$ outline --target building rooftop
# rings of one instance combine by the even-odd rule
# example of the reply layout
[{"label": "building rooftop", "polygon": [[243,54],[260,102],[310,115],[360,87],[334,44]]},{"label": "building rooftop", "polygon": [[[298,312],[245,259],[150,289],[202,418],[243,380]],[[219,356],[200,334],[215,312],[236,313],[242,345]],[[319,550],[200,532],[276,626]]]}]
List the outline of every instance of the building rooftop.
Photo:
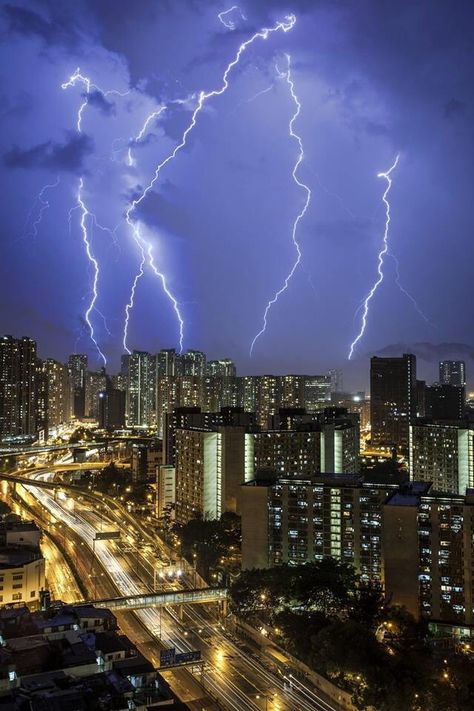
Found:
[{"label": "building rooftop", "polygon": [[5,546],[0,548],[0,570],[5,569],[21,567],[36,560],[38,560],[42,558],[41,554],[35,549],[31,549],[25,546]]},{"label": "building rooftop", "polygon": [[390,495],[386,502],[386,505],[415,507],[419,505],[421,497],[426,495],[430,492],[432,485],[430,482],[422,482],[414,481],[400,485],[397,491]]},{"label": "building rooftop", "polygon": [[17,532],[26,531],[35,531],[39,532],[40,530],[34,521],[14,520],[7,520],[0,523],[0,528],[9,531],[19,531]]}]

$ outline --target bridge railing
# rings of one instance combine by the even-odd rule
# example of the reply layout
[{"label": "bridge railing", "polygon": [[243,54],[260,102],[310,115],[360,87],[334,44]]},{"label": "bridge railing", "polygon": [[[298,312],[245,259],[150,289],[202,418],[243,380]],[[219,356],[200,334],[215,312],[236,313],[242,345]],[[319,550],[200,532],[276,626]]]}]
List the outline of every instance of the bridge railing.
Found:
[{"label": "bridge railing", "polygon": [[112,610],[124,610],[141,609],[153,607],[163,607],[168,605],[200,604],[226,601],[228,597],[228,592],[226,588],[205,588],[199,589],[146,593],[136,595],[96,600],[84,604],[92,604],[96,607],[105,608]]}]

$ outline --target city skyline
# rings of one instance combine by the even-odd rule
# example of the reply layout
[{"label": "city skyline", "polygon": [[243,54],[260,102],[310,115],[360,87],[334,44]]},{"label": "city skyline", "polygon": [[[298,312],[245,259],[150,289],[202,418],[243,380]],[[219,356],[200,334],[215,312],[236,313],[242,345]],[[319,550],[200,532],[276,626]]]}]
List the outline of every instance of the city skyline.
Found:
[{"label": "city skyline", "polygon": [[[473,148],[469,127],[473,95],[468,70],[471,55],[465,2],[453,8],[425,3],[388,9],[370,2],[366,8],[297,1],[242,4],[242,12],[219,17],[228,8],[216,3],[175,3],[167,8],[136,6],[130,37],[121,32],[126,6],[118,4],[115,19],[105,3],[80,2],[73,10],[44,3],[3,4],[0,24],[7,37],[1,51],[6,63],[15,55],[15,76],[4,76],[2,169],[5,188],[2,215],[5,233],[2,269],[4,304],[1,332],[35,337],[44,353],[63,361],[74,351],[96,358],[87,320],[92,324],[100,349],[116,371],[123,348],[124,314],[141,258],[125,216],[129,205],[143,194],[156,169],[177,149],[199,101],[199,91],[210,92],[183,149],[159,171],[158,182],[130,217],[139,219],[157,270],[161,269],[184,322],[184,347],[233,358],[241,374],[322,372],[342,367],[349,388],[366,386],[368,354],[383,354],[389,343],[398,352],[437,351],[425,364],[430,377],[439,360],[461,358],[472,361],[469,333],[473,307],[462,297],[469,281],[469,179]],[[161,281],[149,269],[137,284],[127,346],[155,352],[166,347],[179,347],[179,322]],[[385,279],[372,301],[367,328],[350,365],[345,358],[360,326],[358,308],[374,282],[384,227],[384,186],[378,177],[400,154],[391,189],[390,249],[385,264]],[[257,341],[252,359],[248,348],[261,327],[265,306],[281,286],[296,261],[291,229],[304,204],[303,190],[294,180],[295,165],[297,179],[311,190],[311,201],[297,228],[302,257],[287,289],[269,313],[267,331]],[[227,66],[256,34],[228,75],[228,88],[219,96]],[[291,128],[296,105],[284,55],[291,55],[291,79],[300,109]],[[424,321],[398,283],[414,298],[429,321]],[[298,147],[291,130],[300,137],[304,158],[297,167]],[[92,255],[101,271],[98,284]],[[86,224],[90,255],[83,238]],[[389,42],[377,31],[383,25]],[[262,38],[263,27],[274,31]]]}]

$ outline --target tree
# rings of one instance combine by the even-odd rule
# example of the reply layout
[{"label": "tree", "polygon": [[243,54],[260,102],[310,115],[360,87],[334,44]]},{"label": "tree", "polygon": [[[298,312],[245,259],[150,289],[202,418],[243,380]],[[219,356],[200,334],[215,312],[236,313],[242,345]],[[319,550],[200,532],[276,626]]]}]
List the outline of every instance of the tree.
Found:
[{"label": "tree", "polygon": [[195,555],[197,569],[207,579],[211,568],[215,568],[220,559],[228,554],[230,546],[240,545],[240,527],[235,519],[227,516],[222,520],[204,520],[200,518],[191,519],[187,524],[175,527],[175,531],[181,542],[181,551],[189,561],[193,563]]}]

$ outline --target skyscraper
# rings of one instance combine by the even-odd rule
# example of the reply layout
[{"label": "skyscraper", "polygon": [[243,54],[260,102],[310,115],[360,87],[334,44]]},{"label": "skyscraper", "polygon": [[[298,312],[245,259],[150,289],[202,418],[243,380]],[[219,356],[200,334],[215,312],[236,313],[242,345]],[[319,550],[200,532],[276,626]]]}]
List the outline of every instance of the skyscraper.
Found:
[{"label": "skyscraper", "polygon": [[331,398],[332,379],[331,375],[316,375],[312,376],[305,376],[304,389],[304,406],[307,411],[313,411],[323,408]]},{"label": "skyscraper", "polygon": [[425,416],[434,420],[459,420],[463,418],[465,413],[465,387],[443,383],[436,383],[431,386],[425,387]]},{"label": "skyscraper", "polygon": [[203,352],[195,350],[189,350],[182,356],[183,366],[183,376],[196,376],[203,377],[206,372],[206,356]]},{"label": "skyscraper", "polygon": [[47,388],[48,425],[51,429],[69,421],[71,413],[71,387],[68,369],[65,365],[51,358],[47,358],[44,362],[43,368],[46,376]]},{"label": "skyscraper", "polygon": [[416,383],[416,357],[411,354],[405,354],[401,357],[372,357],[370,375],[371,401],[371,437],[373,446],[395,447],[406,453],[409,446],[409,424],[416,415],[417,408],[416,397],[417,388]]},{"label": "skyscraper", "polygon": [[439,382],[442,384],[446,384],[465,387],[466,383],[465,361],[441,361],[439,364]]},{"label": "skyscraper", "polygon": [[429,421],[417,420],[410,426],[410,478],[414,481],[432,482],[434,490],[456,494],[464,495],[467,488],[472,488],[474,484],[474,426],[467,421],[434,423]]},{"label": "skyscraper", "polygon": [[85,382],[85,415],[91,418],[98,419],[99,415],[99,403],[98,401],[99,393],[105,391],[107,384],[107,378],[105,368],[103,367],[98,371],[87,371]]},{"label": "skyscraper", "polygon": [[68,365],[72,391],[72,414],[77,418],[83,418],[86,413],[86,375],[88,363],[87,355],[81,354],[74,354],[69,356]]},{"label": "skyscraper", "polygon": [[236,377],[236,367],[234,363],[231,359],[225,358],[226,359],[214,360],[208,361],[206,369],[207,374],[212,376],[229,377]]},{"label": "skyscraper", "polygon": [[154,409],[156,398],[156,362],[155,357],[144,351],[134,351],[129,357],[126,408],[127,424],[131,427],[136,427],[145,428],[151,425],[155,414]]},{"label": "skyscraper", "polygon": [[32,339],[25,337],[17,339],[7,335],[0,338],[0,437],[23,435],[35,435],[37,430],[36,412],[38,368],[38,361],[36,353],[36,342]]},{"label": "skyscraper", "polygon": [[171,377],[183,375],[183,359],[181,355],[177,353],[175,349],[163,349],[156,355],[157,373],[158,378],[163,377]]}]

